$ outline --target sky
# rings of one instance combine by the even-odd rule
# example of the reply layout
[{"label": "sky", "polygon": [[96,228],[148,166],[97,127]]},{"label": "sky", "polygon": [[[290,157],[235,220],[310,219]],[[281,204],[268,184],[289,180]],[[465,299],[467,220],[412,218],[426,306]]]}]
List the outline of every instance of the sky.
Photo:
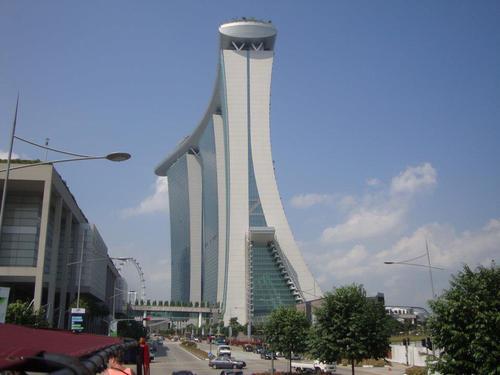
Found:
[{"label": "sky", "polygon": [[[497,261],[500,253],[500,14],[499,1],[154,1],[0,1],[0,157],[6,154],[18,91],[20,101],[16,135],[42,144],[48,137],[50,147],[99,156],[116,150],[132,153],[132,159],[122,163],[95,161],[61,164],[57,168],[90,221],[96,224],[112,256],[136,258],[145,272],[147,298],[170,300],[170,248],[167,180],[156,177],[153,170],[200,121],[209,102],[215,81],[218,55],[218,25],[242,16],[271,20],[278,30],[273,71],[271,106],[271,135],[278,189],[293,232],[306,262],[324,291],[353,282],[363,284],[368,294],[384,292],[387,304],[423,306],[432,295],[427,268],[382,264],[386,261],[403,261],[425,254],[427,241],[433,264],[445,269],[432,272],[437,294],[449,286],[449,278],[465,264],[475,267]],[[45,158],[45,152],[16,141],[13,153],[24,158]],[[130,289],[138,290],[138,276],[132,264],[122,267]],[[426,265],[426,257],[413,261]],[[49,151],[49,161],[58,157]]]}]

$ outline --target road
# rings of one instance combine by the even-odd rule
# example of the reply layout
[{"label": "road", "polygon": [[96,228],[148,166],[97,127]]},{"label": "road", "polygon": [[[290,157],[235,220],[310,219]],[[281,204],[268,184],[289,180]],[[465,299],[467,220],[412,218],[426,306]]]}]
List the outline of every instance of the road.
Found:
[{"label": "road", "polygon": [[[198,375],[219,375],[221,370],[212,369],[208,365],[208,361],[199,359],[182,348],[178,342],[173,342],[165,341],[164,346],[160,346],[155,360],[151,365],[151,375],[170,375],[173,371],[186,370],[190,370]],[[243,371],[245,375],[270,371],[271,367],[271,361],[262,359],[257,354],[244,352],[240,348],[232,347],[234,357],[247,363],[247,367]],[[404,368],[403,366],[389,370],[388,368],[375,368],[371,369],[365,368],[356,368],[356,374],[363,375],[385,374],[398,375],[404,374]],[[276,371],[288,371],[288,361],[280,357],[279,359],[274,361]],[[351,374],[350,368],[342,367],[338,367],[337,373],[346,375]],[[209,351],[209,346],[206,344],[198,344],[201,350]]]}]

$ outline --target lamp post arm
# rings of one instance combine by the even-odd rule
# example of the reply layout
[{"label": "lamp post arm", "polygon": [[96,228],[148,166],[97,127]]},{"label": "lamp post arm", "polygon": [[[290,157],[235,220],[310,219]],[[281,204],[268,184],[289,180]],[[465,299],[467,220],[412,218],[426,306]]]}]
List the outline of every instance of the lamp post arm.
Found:
[{"label": "lamp post arm", "polygon": [[82,157],[63,159],[34,163],[30,164],[26,164],[13,167],[6,169],[0,170],[0,172],[4,172],[8,170],[14,170],[32,167],[43,165],[53,164],[66,162],[77,161],[87,160],[106,159],[106,156],[85,156],[87,157]]},{"label": "lamp post arm", "polygon": [[92,157],[88,155],[74,153],[49,147],[44,145],[39,144],[29,140],[16,136],[14,136],[14,138],[21,141],[29,144],[43,149],[52,151],[63,154],[79,157]]},{"label": "lamp post arm", "polygon": [[446,270],[444,268],[427,265],[413,263],[405,262],[384,262],[385,264],[404,265],[416,266],[420,267],[436,269],[442,270]]}]

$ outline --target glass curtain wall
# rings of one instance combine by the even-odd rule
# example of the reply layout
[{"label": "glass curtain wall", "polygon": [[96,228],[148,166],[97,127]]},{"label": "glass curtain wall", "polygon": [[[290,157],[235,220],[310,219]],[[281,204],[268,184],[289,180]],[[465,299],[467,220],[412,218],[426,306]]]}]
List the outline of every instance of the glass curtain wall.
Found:
[{"label": "glass curtain wall", "polygon": [[202,196],[203,233],[202,234],[202,300],[206,302],[216,303],[217,295],[218,269],[218,199],[216,161],[213,123],[209,122],[199,142],[199,151],[202,164],[202,179],[203,183]]},{"label": "glass curtain wall", "polygon": [[42,196],[38,194],[33,194],[25,193],[21,195],[7,195],[0,247],[0,266],[21,266],[36,267],[39,236],[40,232],[40,221],[42,206]]},{"label": "glass curtain wall", "polygon": [[170,212],[176,212],[175,216],[171,215],[170,221],[171,231],[171,297],[172,301],[179,301],[188,302],[190,294],[190,262],[189,209],[188,183],[187,166],[187,158],[185,154],[170,168],[168,174]]},{"label": "glass curtain wall", "polygon": [[253,271],[251,275],[252,281],[252,292],[253,320],[257,322],[261,321],[267,317],[274,309],[280,306],[291,306],[296,304],[295,299],[287,285],[283,277],[280,269],[272,253],[272,246],[257,245],[251,247],[251,258],[250,256],[251,266]]}]

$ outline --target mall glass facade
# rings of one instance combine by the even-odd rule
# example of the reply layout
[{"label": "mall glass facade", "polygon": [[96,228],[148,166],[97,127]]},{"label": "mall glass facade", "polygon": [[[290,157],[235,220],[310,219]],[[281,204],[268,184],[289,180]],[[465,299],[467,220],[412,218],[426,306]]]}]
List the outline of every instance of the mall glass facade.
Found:
[{"label": "mall glass facade", "polygon": [[40,218],[42,207],[42,195],[25,193],[25,195],[11,195],[7,201],[3,225],[3,231],[0,252],[0,266],[14,266],[35,267],[37,262],[38,240],[40,233]]}]

